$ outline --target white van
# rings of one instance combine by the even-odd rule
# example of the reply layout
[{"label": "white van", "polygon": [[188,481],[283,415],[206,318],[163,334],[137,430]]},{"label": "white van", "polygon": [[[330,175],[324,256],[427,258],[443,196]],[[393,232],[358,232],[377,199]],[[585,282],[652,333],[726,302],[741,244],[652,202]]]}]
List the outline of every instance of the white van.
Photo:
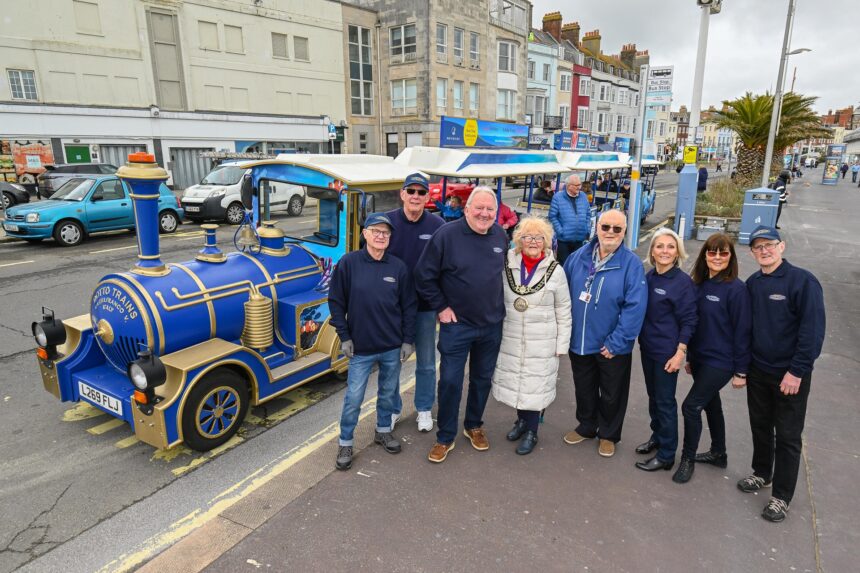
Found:
[{"label": "white van", "polygon": [[[185,218],[192,221],[214,220],[225,221],[229,224],[238,224],[242,222],[244,215],[240,191],[242,178],[247,171],[235,163],[227,162],[216,167],[198,184],[183,190],[180,200],[185,212]],[[301,186],[282,183],[270,183],[270,212],[285,211],[292,216],[301,215],[305,202],[305,189]]]}]

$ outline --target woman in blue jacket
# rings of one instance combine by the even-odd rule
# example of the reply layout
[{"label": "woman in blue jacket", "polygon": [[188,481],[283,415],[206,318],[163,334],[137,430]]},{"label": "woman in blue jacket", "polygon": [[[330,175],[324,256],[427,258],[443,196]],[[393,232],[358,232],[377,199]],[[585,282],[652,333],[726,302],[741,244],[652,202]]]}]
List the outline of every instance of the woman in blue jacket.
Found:
[{"label": "woman in blue jacket", "polygon": [[[738,276],[738,264],[733,242],[727,235],[719,233],[707,238],[692,270],[692,278],[697,287],[698,327],[689,345],[687,371],[693,375],[693,385],[683,403],[684,435],[681,463],[673,478],[676,483],[686,483],[691,479],[696,461],[723,468],[727,466],[725,424],[719,392],[731,380],[733,387],[743,387],[750,361],[751,337],[751,308],[748,291]],[[711,446],[708,452],[696,455],[702,430],[701,411],[705,409],[711,436]]]},{"label": "woman in blue jacket", "polygon": [[688,344],[696,328],[697,320],[696,289],[690,277],[679,267],[687,257],[683,243],[672,229],[660,228],[653,234],[649,248],[649,261],[653,267],[646,275],[648,290],[648,303],[644,322],[639,337],[641,359],[649,402],[650,425],[652,433],[648,440],[635,449],[638,454],[648,454],[656,450],[656,454],[648,460],[637,462],[636,467],[645,471],[670,470],[674,465],[678,441],[678,424],[677,405],[675,396],[678,374],[685,361]]}]

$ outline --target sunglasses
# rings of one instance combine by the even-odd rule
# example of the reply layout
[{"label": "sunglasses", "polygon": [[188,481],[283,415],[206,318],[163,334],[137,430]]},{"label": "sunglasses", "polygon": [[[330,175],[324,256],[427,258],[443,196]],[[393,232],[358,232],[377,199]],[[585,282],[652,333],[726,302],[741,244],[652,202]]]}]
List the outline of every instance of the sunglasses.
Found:
[{"label": "sunglasses", "polygon": [[406,193],[410,195],[414,195],[417,192],[419,196],[425,196],[428,194],[428,190],[422,188],[420,189],[409,188],[405,189]]},{"label": "sunglasses", "polygon": [[729,257],[732,253],[728,250],[719,250],[713,249],[715,250],[707,250],[706,252],[707,256],[714,257]]},{"label": "sunglasses", "polygon": [[624,228],[621,226],[617,226],[605,224],[601,224],[600,229],[604,232],[609,232],[611,228],[613,233],[619,234],[623,232]]}]

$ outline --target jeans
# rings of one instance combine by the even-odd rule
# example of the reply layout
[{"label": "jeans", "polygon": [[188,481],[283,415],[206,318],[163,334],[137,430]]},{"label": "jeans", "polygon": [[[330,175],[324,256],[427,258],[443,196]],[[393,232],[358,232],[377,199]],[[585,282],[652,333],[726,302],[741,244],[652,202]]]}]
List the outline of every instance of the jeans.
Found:
[{"label": "jeans", "polygon": [[502,322],[482,327],[473,327],[461,322],[441,324],[438,346],[441,355],[440,366],[440,376],[438,388],[437,442],[446,445],[453,442],[457,433],[459,410],[463,387],[466,361],[469,358],[469,383],[464,424],[465,429],[473,429],[483,426],[482,416],[489,396],[493,376],[502,338]]},{"label": "jeans", "polygon": [[354,442],[353,434],[359,418],[361,408],[372,367],[378,362],[379,368],[377,384],[378,388],[376,409],[377,415],[377,432],[389,432],[391,428],[391,417],[394,410],[401,366],[400,357],[400,347],[383,352],[369,355],[354,355],[349,362],[347,386],[340,422],[339,446],[352,446]]},{"label": "jeans", "polygon": [[[414,403],[417,411],[431,411],[434,403],[436,390],[436,312],[431,310],[417,313],[415,331],[416,363],[415,380],[416,378]],[[402,412],[402,400],[400,394],[398,381],[398,390],[396,396],[394,413]]]},{"label": "jeans", "polygon": [[858,172],[854,171],[852,171],[852,183],[853,183],[857,182],[857,178]]},{"label": "jeans", "polygon": [[665,371],[664,367],[669,358],[662,360],[652,358],[642,353],[641,359],[649,402],[650,426],[652,433],[651,439],[655,441],[658,445],[656,456],[658,460],[666,462],[674,461],[678,443],[678,425],[677,404],[675,396],[677,383],[678,373],[669,373]]},{"label": "jeans", "polygon": [[790,503],[794,493],[798,474],[807,402],[811,384],[811,373],[806,374],[801,380],[799,392],[793,395],[784,395],[779,388],[783,376],[768,373],[751,366],[747,381],[747,400],[753,440],[753,451],[752,468],[755,475],[767,480],[772,479],[772,496]]},{"label": "jeans", "polygon": [[710,452],[717,454],[726,454],[725,422],[719,393],[723,387],[729,383],[733,375],[731,371],[716,368],[702,364],[692,364],[693,385],[682,404],[682,412],[684,419],[684,435],[682,457],[692,459],[696,456],[703,427],[702,426],[701,411],[705,411],[707,417],[711,438]]},{"label": "jeans", "polygon": [[575,431],[588,439],[596,436],[616,443],[620,441],[622,428],[628,402],[632,359],[632,354],[618,355],[609,360],[600,354],[580,355],[569,352],[572,367],[576,401],[576,416],[579,423]]}]

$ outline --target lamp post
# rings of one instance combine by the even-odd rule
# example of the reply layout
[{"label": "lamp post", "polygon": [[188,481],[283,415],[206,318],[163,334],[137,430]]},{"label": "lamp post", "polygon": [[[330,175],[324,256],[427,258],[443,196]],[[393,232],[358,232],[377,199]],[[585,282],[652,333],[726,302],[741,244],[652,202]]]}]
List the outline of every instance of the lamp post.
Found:
[{"label": "lamp post", "polygon": [[709,15],[720,13],[722,0],[697,0],[697,4],[701,10],[698,42],[697,55],[690,115],[688,127],[687,142],[694,144],[700,122],[701,104],[709,25]]}]

